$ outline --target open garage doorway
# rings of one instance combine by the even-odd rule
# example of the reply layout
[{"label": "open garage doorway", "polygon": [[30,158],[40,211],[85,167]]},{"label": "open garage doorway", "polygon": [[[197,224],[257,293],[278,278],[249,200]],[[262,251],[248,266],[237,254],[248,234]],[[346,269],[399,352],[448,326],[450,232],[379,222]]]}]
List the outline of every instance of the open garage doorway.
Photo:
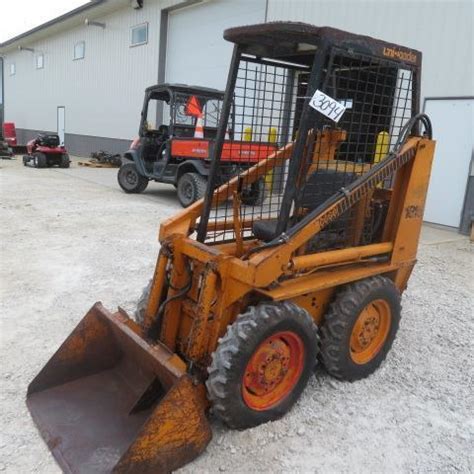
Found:
[{"label": "open garage doorway", "polygon": [[437,141],[431,179],[429,187],[425,209],[424,220],[428,222],[453,227],[459,229],[469,174],[471,156],[474,144],[474,98],[426,98],[424,110],[433,122],[433,138]]}]

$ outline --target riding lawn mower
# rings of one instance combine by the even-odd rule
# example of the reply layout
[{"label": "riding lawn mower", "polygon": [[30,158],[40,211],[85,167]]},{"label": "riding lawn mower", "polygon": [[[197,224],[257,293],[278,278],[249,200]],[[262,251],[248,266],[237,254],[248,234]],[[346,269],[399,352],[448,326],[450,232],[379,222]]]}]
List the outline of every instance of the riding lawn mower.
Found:
[{"label": "riding lawn mower", "polygon": [[68,153],[65,147],[60,144],[60,137],[56,134],[39,134],[36,138],[27,142],[27,155],[23,155],[23,162],[24,166],[32,166],[36,168],[45,168],[55,166],[62,168],[69,168],[70,164],[70,161]]}]

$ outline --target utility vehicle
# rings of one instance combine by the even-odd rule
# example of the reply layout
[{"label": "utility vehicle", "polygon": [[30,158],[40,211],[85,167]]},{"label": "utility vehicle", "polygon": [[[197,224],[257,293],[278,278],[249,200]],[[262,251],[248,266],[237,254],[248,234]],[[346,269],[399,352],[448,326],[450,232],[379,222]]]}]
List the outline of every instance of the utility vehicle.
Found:
[{"label": "utility vehicle", "polygon": [[[174,185],[177,189],[178,198],[183,207],[187,207],[204,195],[210,170],[210,159],[215,140],[222,107],[224,93],[215,89],[179,84],[159,84],[146,89],[141,118],[138,138],[134,139],[129,150],[124,155],[124,159],[118,173],[118,183],[126,193],[139,193],[145,190],[150,180]],[[253,142],[249,139],[233,140],[233,113],[231,115],[223,148],[223,159],[225,163],[215,184],[221,184],[274,152],[276,148],[274,143]],[[243,203],[254,204],[263,198],[264,182],[261,180],[243,191]],[[251,136],[251,128],[247,133]]]}]

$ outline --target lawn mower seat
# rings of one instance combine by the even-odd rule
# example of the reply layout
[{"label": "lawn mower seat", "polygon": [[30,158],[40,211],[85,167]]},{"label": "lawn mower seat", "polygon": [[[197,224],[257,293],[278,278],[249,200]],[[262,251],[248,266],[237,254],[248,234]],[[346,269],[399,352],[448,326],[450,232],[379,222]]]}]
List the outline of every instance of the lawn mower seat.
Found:
[{"label": "lawn mower seat", "polygon": [[[315,209],[329,198],[341,188],[351,183],[358,178],[358,174],[334,170],[318,170],[311,175],[306,182],[302,197],[300,203],[300,207],[310,211]],[[252,230],[255,237],[261,241],[268,242],[275,238],[278,219],[268,219],[266,220],[258,220],[253,223]]]}]

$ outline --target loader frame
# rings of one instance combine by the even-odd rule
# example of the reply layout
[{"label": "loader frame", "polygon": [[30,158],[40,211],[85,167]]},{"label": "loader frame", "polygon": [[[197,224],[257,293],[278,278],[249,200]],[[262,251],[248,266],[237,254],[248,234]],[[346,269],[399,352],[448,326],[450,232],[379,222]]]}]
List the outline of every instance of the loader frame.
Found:
[{"label": "loader frame", "polygon": [[[278,301],[291,300],[305,308],[319,324],[336,288],[343,284],[378,274],[388,275],[403,293],[415,263],[426,195],[435,143],[431,139],[412,137],[391,160],[387,159],[345,194],[341,194],[335,202],[314,212],[295,230],[273,246],[251,253],[247,259],[236,257],[237,243],[226,243],[209,246],[189,237],[195,230],[205,204],[202,200],[162,224],[159,236],[162,246],[155,271],[148,305],[146,311],[145,328],[156,336],[154,328],[165,288],[167,268],[172,258],[172,272],[169,278],[171,285],[167,293],[168,298],[174,298],[163,310],[159,339],[171,350],[178,350],[184,360],[204,368],[226,328],[249,302],[261,299]],[[297,250],[311,237],[339,216],[347,206],[356,205],[386,176],[398,170],[383,238],[381,243],[307,255],[296,255]],[[197,288],[190,287],[186,259],[203,269],[197,301],[190,303],[191,307],[182,304],[183,288],[191,292]],[[239,179],[235,178],[215,191],[213,199],[217,201],[237,188]],[[269,166],[265,160],[244,174],[249,183]],[[290,147],[276,153],[267,159],[276,165],[289,156]],[[251,240],[244,243],[244,250],[250,252],[256,248],[257,242]],[[183,327],[182,323],[193,310],[192,326]],[[221,295],[215,303],[213,295]],[[232,221],[226,225],[234,226]]]},{"label": "loader frame", "polygon": [[[399,47],[365,37],[354,37],[329,28],[316,28],[313,33],[320,36],[308,73],[310,78],[297,136],[267,158],[215,190],[226,126],[235,94],[240,62],[248,61],[270,64],[269,60],[257,57],[255,50],[263,56],[261,49],[252,44],[253,37],[262,41],[262,27],[267,35],[277,34],[277,26],[267,26],[228,29],[225,36],[236,43],[233,53],[205,198],[161,225],[159,239],[162,245],[154,276],[144,322],[145,332],[179,354],[194,369],[201,370],[202,380],[211,355],[227,328],[246,306],[263,300],[292,301],[303,307],[320,323],[336,289],[344,284],[378,274],[389,276],[402,293],[405,288],[415,262],[434,145],[429,138],[418,137],[420,120],[425,126],[427,137],[431,137],[430,123],[422,117],[416,117],[419,107],[419,86],[421,55],[411,50],[400,53],[411,62],[400,65],[411,69],[412,85],[410,89],[411,119],[400,128],[397,142],[390,153],[380,161],[367,166],[353,163],[353,167],[362,170],[358,179],[342,188],[323,203],[290,226],[290,211],[299,191],[296,183],[308,149],[322,143],[331,130],[324,129],[320,115],[308,105],[313,92],[325,86],[324,73],[337,53],[356,58],[358,54],[368,55],[385,64],[392,64],[391,51],[401,51]],[[289,163],[287,184],[283,194],[275,239],[263,243],[251,235],[243,238],[243,229],[250,229],[255,220],[254,214],[247,221],[238,210],[239,189],[267,176],[285,163]],[[307,254],[305,250],[308,241],[338,219],[350,208],[362,217],[369,202],[374,196],[384,198],[389,204],[382,234],[378,242],[362,245],[348,245],[343,248]],[[210,219],[211,210],[225,204],[233,196],[234,213],[222,220]],[[235,239],[219,241],[207,238],[217,230],[234,232]],[[290,27],[286,34],[300,41],[298,28],[293,32]],[[278,56],[276,47],[271,50],[274,56]]]},{"label": "loader frame", "polygon": [[[239,398],[254,352],[248,338],[256,336],[256,353],[275,335],[291,331],[273,325],[267,333],[272,318],[287,317],[292,308],[298,312],[289,317],[295,326],[304,318],[303,336],[312,331],[313,338],[306,338],[305,379],[298,375],[302,390],[312,370],[318,350],[317,326],[329,322],[328,308],[340,287],[372,277],[389,286],[399,312],[399,300],[415,264],[435,144],[429,119],[419,112],[421,54],[414,50],[338,30],[297,23],[269,23],[225,30],[224,38],[235,43],[211,164],[205,197],[162,223],[158,234],[161,247],[150,286],[145,290],[144,313],[135,321],[121,309],[112,314],[97,302],[28,387],[27,403],[35,421],[61,466],[68,472],[77,472],[77,468],[90,472],[141,473],[171,472],[202,453],[213,435],[205,413],[211,402],[216,410],[231,396]],[[239,153],[249,119],[253,127],[252,141],[267,142],[272,135],[272,152],[220,187],[223,147],[233,101],[236,105],[234,137]],[[221,363],[228,376],[238,375],[234,386],[226,391],[220,385],[213,393],[212,378],[220,384],[229,383],[223,372],[213,372],[219,351],[230,353],[224,339],[233,335],[241,321],[254,323],[241,339],[242,346],[233,346],[235,358],[241,356],[241,366]],[[337,126],[309,106],[316,90],[337,96],[337,101],[354,98],[355,108]],[[244,207],[241,192],[258,181],[265,183],[265,200]],[[300,394],[294,386],[275,407],[265,408],[267,419],[233,427],[249,427],[284,414],[283,403]],[[331,193],[307,194],[314,173],[333,178]],[[279,309],[270,314],[255,310],[266,306]],[[349,71],[347,77],[334,77],[334,71]],[[373,226],[376,203],[380,218]],[[328,183],[316,182],[317,192]],[[363,87],[365,76],[373,89]],[[277,117],[280,128],[275,132],[273,124]],[[263,332],[256,335],[257,319]],[[278,104],[275,114],[269,105]],[[317,238],[330,243],[321,245]]]}]

